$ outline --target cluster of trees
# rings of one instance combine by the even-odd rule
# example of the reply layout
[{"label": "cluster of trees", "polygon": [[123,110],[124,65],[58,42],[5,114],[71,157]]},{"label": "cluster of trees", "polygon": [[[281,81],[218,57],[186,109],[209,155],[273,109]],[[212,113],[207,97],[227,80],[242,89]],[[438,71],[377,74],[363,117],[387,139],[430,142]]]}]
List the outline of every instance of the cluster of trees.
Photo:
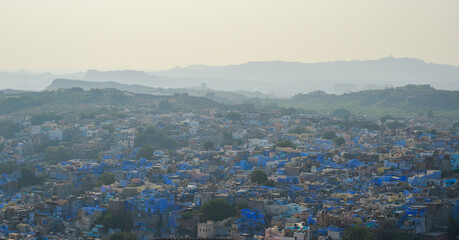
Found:
[{"label": "cluster of trees", "polygon": [[262,185],[271,187],[275,187],[275,183],[273,180],[269,180],[267,176],[263,171],[256,169],[249,175],[249,179],[252,180],[250,181],[259,185]]},{"label": "cluster of trees", "polygon": [[107,125],[103,125],[102,128],[103,130],[107,130],[110,132],[108,133],[113,133],[115,130],[115,128],[113,124],[105,124]]},{"label": "cluster of trees", "polygon": [[20,127],[19,124],[9,121],[3,120],[5,121],[0,121],[0,136],[7,138],[11,138],[14,137],[14,133],[20,131]]},{"label": "cluster of trees", "polygon": [[242,116],[239,113],[231,111],[223,116],[226,117],[224,118],[234,121],[240,121]]},{"label": "cluster of trees", "polygon": [[177,143],[170,137],[166,135],[163,131],[158,130],[151,126],[150,126],[145,129],[146,130],[140,129],[138,129],[138,133],[135,138],[134,142],[134,146],[137,147],[142,147],[146,145],[148,145],[159,148],[164,149],[174,149],[177,147]]},{"label": "cluster of trees", "polygon": [[296,147],[291,141],[287,140],[281,140],[279,141],[273,146],[278,147],[287,147],[296,148]]},{"label": "cluster of trees", "polygon": [[99,184],[97,185],[109,185],[115,182],[116,180],[116,179],[115,175],[109,172],[105,172],[101,174],[97,183]]},{"label": "cluster of trees", "polygon": [[284,116],[285,115],[293,115],[297,113],[297,109],[293,107],[289,107],[287,108],[283,107],[281,108],[280,109],[280,115]]},{"label": "cluster of trees", "polygon": [[136,154],[136,159],[140,159],[143,158],[148,159],[152,159],[152,158],[154,151],[154,150],[153,146],[149,145],[144,145],[144,146],[140,148],[138,152]]},{"label": "cluster of trees", "polygon": [[324,133],[323,138],[326,139],[331,140],[337,137],[335,132],[333,131],[328,131]]},{"label": "cluster of trees", "polygon": [[345,139],[341,137],[338,137],[334,131],[327,131],[329,132],[325,132],[323,136],[324,139],[333,140],[334,143],[338,146],[340,146],[344,144],[345,143]]},{"label": "cluster of trees", "polygon": [[109,236],[109,240],[136,240],[138,239],[136,235],[132,233],[126,232],[117,232]]},{"label": "cluster of trees", "polygon": [[229,217],[234,216],[235,213],[233,208],[232,208],[228,202],[222,199],[215,199],[205,203],[202,207],[202,218],[206,220],[204,221],[211,220],[216,221],[220,221]]},{"label": "cluster of trees", "polygon": [[233,139],[232,134],[230,131],[224,131],[223,133],[224,145],[231,145],[235,143],[239,145],[243,144],[242,143],[242,139]]},{"label": "cluster of trees", "polygon": [[344,144],[345,143],[345,139],[341,137],[335,137],[334,139],[333,137],[333,142],[338,146],[340,146]]},{"label": "cluster of trees", "polygon": [[301,126],[296,126],[298,127],[290,128],[288,131],[288,133],[300,134],[304,133],[308,133],[312,132],[310,130],[306,128]]},{"label": "cluster of trees", "polygon": [[82,119],[95,119],[96,116],[99,115],[103,114],[106,115],[119,118],[123,118],[126,117],[126,114],[122,113],[118,108],[115,107],[111,108],[103,107],[92,111],[88,111],[80,112],[79,114],[79,118]]},{"label": "cluster of trees", "polygon": [[31,124],[34,125],[40,125],[44,123],[46,121],[56,121],[56,122],[62,119],[63,119],[63,115],[54,113],[52,112],[45,112],[35,115],[34,114],[31,118]]},{"label": "cluster of trees", "polygon": [[203,147],[204,147],[205,150],[210,150],[214,149],[214,146],[212,142],[208,141],[209,142],[205,142]]},{"label": "cluster of trees", "polygon": [[208,220],[216,221],[220,221],[225,219],[229,217],[232,217],[237,215],[241,209],[247,208],[247,205],[243,204],[237,204],[233,206],[232,206],[226,201],[222,199],[217,198],[217,199],[212,200],[205,203],[202,207],[200,211],[202,212],[201,219],[204,222]]},{"label": "cluster of trees", "polygon": [[158,103],[158,108],[160,112],[165,113],[173,111],[173,105],[167,100],[163,100]]},{"label": "cluster of trees", "polygon": [[353,240],[357,239],[362,240],[372,240],[373,238],[373,236],[370,230],[366,227],[362,225],[360,225],[356,226],[350,227],[344,230],[342,237],[342,240]]},{"label": "cluster of trees", "polygon": [[14,97],[6,97],[0,96],[0,113],[10,113],[26,109],[34,108],[50,104],[58,104],[61,106],[69,106],[93,104],[102,105],[109,105],[132,104],[133,97],[125,94],[121,91],[113,89],[93,89],[85,92],[82,88],[71,88],[69,89],[61,89],[54,91],[45,91],[37,93],[28,93],[18,94]]},{"label": "cluster of trees", "polygon": [[5,173],[10,174],[21,169],[21,167],[17,165],[17,163],[13,161],[6,161],[8,162],[4,162],[0,163],[0,174],[4,174]]},{"label": "cluster of trees", "polygon": [[406,125],[403,123],[398,121],[394,121],[392,122],[386,123],[386,126],[390,129],[392,130],[400,128],[406,128]]},{"label": "cluster of trees", "polygon": [[43,184],[44,180],[44,177],[39,177],[35,176],[35,175],[31,169],[27,168],[23,167],[25,168],[21,168],[21,173],[22,177],[20,182],[22,186],[26,187],[28,186],[39,185]]},{"label": "cluster of trees", "polygon": [[112,228],[113,229],[117,228],[122,230],[124,232],[128,232],[131,230],[132,226],[133,217],[129,214],[126,212],[112,212],[106,211],[103,215],[96,219],[95,223],[98,224],[103,225],[103,231],[107,232],[108,230]]},{"label": "cluster of trees", "polygon": [[346,109],[342,108],[341,108],[334,110],[332,113],[333,116],[338,118],[349,119],[350,115],[350,111]]},{"label": "cluster of trees", "polygon": [[47,147],[45,151],[45,161],[51,164],[55,164],[72,159],[75,157],[73,152],[69,149],[63,146],[58,146],[60,147]]}]

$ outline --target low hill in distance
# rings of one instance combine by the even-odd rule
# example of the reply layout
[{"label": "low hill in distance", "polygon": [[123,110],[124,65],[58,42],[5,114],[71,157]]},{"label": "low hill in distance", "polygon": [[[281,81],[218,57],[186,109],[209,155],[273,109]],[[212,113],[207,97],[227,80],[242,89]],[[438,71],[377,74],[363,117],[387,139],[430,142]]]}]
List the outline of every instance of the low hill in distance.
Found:
[{"label": "low hill in distance", "polygon": [[161,112],[179,111],[190,112],[198,112],[208,108],[225,108],[225,105],[216,102],[206,98],[202,97],[189,96],[188,94],[178,94],[171,96],[160,96],[148,94],[138,94],[112,89],[93,89],[85,91],[81,88],[72,88],[68,89],[59,89],[54,91],[32,92],[13,95],[0,95],[0,115],[13,114],[36,114],[42,112],[83,112],[100,107],[108,106],[127,107],[137,107],[135,108],[150,107]]},{"label": "low hill in distance", "polygon": [[256,90],[272,98],[290,97],[300,93],[304,93],[321,90],[329,93],[340,94],[363,90],[380,89],[391,87],[400,87],[409,84],[423,85],[429,84],[437,89],[454,90],[459,90],[459,66],[428,63],[420,59],[387,57],[374,60],[341,61],[310,63],[275,61],[268,61],[250,62],[236,65],[218,66],[192,65],[188,67],[178,67],[165,71],[116,70],[112,71],[88,70],[84,72],[61,74],[18,72],[0,72],[0,89],[14,89],[40,91],[50,85],[54,79],[75,79],[93,82],[115,82],[123,84],[148,86],[153,88],[194,89],[204,86],[217,91],[228,92],[237,92],[245,96],[245,91],[252,92]]},{"label": "low hill in distance", "polygon": [[426,113],[430,111],[436,114],[448,116],[459,116],[459,91],[453,91],[439,90],[435,89],[429,85],[408,85],[403,87],[389,88],[378,90],[368,90],[352,93],[348,93],[340,95],[328,94],[319,91],[306,94],[299,94],[291,98],[276,102],[282,106],[302,108],[319,112],[336,110],[341,108],[346,109],[355,114],[368,114],[378,116],[385,114],[390,114],[400,116],[415,115],[419,113]]},{"label": "low hill in distance", "polygon": [[403,86],[409,84],[431,84],[438,89],[459,90],[459,67],[448,65],[427,63],[422,60],[413,58],[395,58],[391,56],[374,60],[341,61],[312,63],[272,61],[249,62],[244,64],[210,67],[196,67],[192,66],[185,68],[178,67],[170,70],[153,72],[156,76],[175,77],[184,77],[200,79],[229,79],[248,82],[258,82],[260,91],[268,92],[272,89],[277,92],[283,92],[292,94],[322,90],[328,93],[341,93],[369,89],[382,89],[386,87]]},{"label": "low hill in distance", "polygon": [[[401,87],[378,90],[368,90],[338,95],[317,91],[305,94],[298,94],[290,98],[282,98],[278,99],[257,97],[251,98],[247,97],[235,104],[214,101],[211,97],[216,98],[216,94],[209,90],[205,97],[193,96],[183,93],[187,90],[182,88],[182,94],[173,94],[180,92],[176,89],[164,90],[161,95],[143,94],[147,92],[157,90],[138,85],[131,85],[127,86],[113,82],[105,83],[92,83],[88,86],[84,81],[62,80],[57,80],[48,89],[53,91],[23,93],[12,95],[0,95],[0,113],[11,113],[22,109],[47,106],[51,107],[68,106],[86,104],[116,104],[126,106],[159,106],[159,102],[166,101],[173,103],[173,106],[164,106],[163,110],[177,111],[181,110],[192,111],[208,108],[233,109],[247,108],[247,107],[270,110],[293,107],[305,112],[311,112],[326,114],[338,109],[346,109],[354,114],[380,116],[386,114],[391,114],[397,116],[405,116],[431,112],[436,115],[459,117],[459,91],[438,90],[428,85],[409,85]],[[64,83],[69,83],[73,88],[54,90]],[[225,92],[229,96],[240,96],[235,93]],[[83,84],[85,88],[74,88],[78,84]],[[135,91],[143,92],[144,93],[131,93]],[[93,89],[99,87],[106,89]],[[113,88],[120,88],[119,91]]]},{"label": "low hill in distance", "polygon": [[85,90],[98,89],[107,89],[111,88],[123,91],[134,93],[161,95],[173,95],[176,93],[187,93],[193,96],[201,97],[205,97],[218,102],[228,104],[240,104],[245,100],[247,100],[252,97],[266,98],[268,96],[259,92],[241,91],[232,92],[224,91],[219,91],[204,87],[196,88],[158,88],[141,85],[124,84],[112,81],[103,82],[99,82],[65,79],[56,79],[44,90],[51,91],[61,89],[65,89],[77,87]]}]

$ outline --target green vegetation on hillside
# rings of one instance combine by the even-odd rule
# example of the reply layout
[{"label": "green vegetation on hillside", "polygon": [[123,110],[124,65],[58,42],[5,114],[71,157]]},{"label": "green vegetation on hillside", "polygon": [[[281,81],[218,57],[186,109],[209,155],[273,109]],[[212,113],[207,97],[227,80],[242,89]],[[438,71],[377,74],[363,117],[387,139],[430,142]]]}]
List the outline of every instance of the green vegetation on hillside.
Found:
[{"label": "green vegetation on hillside", "polygon": [[398,116],[414,115],[421,112],[427,114],[430,112],[441,115],[459,116],[459,91],[455,91],[437,90],[428,85],[408,85],[404,87],[390,88],[379,90],[369,90],[345,94],[341,95],[327,94],[323,92],[315,92],[307,94],[299,94],[289,99],[283,100],[279,100],[278,104],[282,106],[290,106],[322,112],[335,111],[334,115],[338,116],[346,114],[348,109],[350,113],[357,114],[368,114],[378,116],[386,114],[390,114]]},{"label": "green vegetation on hillside", "polygon": [[[450,116],[455,117],[459,116],[459,91],[437,90],[428,85],[408,85],[404,87],[390,88],[379,90],[368,90],[340,95],[330,94],[320,91],[304,94],[298,94],[288,99],[261,98],[257,97],[251,98],[246,97],[236,105],[228,105],[235,102],[225,102],[227,105],[213,101],[218,97],[211,92],[207,92],[200,97],[179,94],[167,96],[159,96],[155,95],[125,92],[113,89],[94,89],[85,91],[81,88],[60,89],[53,91],[19,93],[14,95],[0,95],[0,115],[18,112],[31,111],[34,123],[39,123],[46,120],[57,120],[62,117],[48,112],[65,109],[71,111],[84,110],[80,115],[80,119],[93,119],[103,110],[103,106],[111,106],[118,107],[129,106],[133,107],[137,106],[150,107],[160,112],[198,112],[208,108],[215,108],[225,111],[231,110],[246,111],[260,110],[267,111],[276,111],[282,115],[291,115],[297,113],[315,113],[330,114],[338,118],[349,119],[350,114],[361,114],[377,116],[389,115],[394,116],[420,115],[429,116]],[[238,121],[239,117],[238,113],[230,111],[224,118]],[[102,114],[126,116],[117,111],[108,110]],[[36,113],[45,108],[45,113]],[[0,135],[2,128],[2,124],[0,124]],[[93,111],[87,109],[98,109]]]},{"label": "green vegetation on hillside", "polygon": [[0,136],[7,138],[11,138],[14,137],[14,133],[20,131],[20,129],[19,124],[9,121],[0,121]]}]

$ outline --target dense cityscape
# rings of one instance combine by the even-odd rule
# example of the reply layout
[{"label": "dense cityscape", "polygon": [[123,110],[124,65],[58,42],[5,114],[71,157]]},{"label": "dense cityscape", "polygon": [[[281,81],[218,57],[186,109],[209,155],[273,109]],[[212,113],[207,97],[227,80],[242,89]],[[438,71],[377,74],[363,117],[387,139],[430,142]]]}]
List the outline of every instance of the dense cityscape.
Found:
[{"label": "dense cityscape", "polygon": [[217,238],[282,240],[343,239],[454,239],[458,233],[459,207],[457,178],[459,174],[458,135],[459,122],[427,112],[408,117],[383,116],[378,118],[350,114],[346,109],[338,109],[327,114],[307,114],[290,107],[267,111],[257,110],[222,110],[215,108],[206,108],[198,112],[160,111],[161,107],[147,108],[103,106],[96,111],[83,111],[73,118],[50,112],[27,115],[16,114],[1,122],[0,143],[1,174],[0,181],[0,235],[5,239],[98,239]]},{"label": "dense cityscape", "polygon": [[64,0],[0,0],[0,240],[423,240],[459,240],[459,0],[312,0],[290,1],[268,0]]}]

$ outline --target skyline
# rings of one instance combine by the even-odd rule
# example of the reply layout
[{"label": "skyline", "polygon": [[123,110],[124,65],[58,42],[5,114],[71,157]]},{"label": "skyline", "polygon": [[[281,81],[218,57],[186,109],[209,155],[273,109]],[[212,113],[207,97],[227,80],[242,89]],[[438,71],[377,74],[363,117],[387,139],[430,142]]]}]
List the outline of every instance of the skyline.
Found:
[{"label": "skyline", "polygon": [[296,61],[274,60],[249,61],[225,65],[218,65],[202,64],[198,63],[181,66],[175,66],[168,68],[161,69],[139,68],[100,68],[72,69],[68,70],[64,69],[51,70],[47,68],[29,69],[1,69],[0,67],[0,72],[8,73],[14,73],[23,72],[33,74],[44,74],[48,73],[53,74],[70,74],[85,73],[88,71],[93,70],[105,72],[116,71],[142,71],[147,73],[154,74],[170,71],[177,68],[190,69],[196,68],[195,69],[203,70],[199,67],[207,67],[214,68],[234,66],[238,66],[247,64],[252,63],[267,63],[274,62],[289,63],[312,64],[339,63],[337,62],[365,62],[376,61],[389,58],[398,59],[406,59],[419,60],[424,62],[427,64],[433,64],[446,66],[459,67],[459,65],[444,64],[440,63],[426,61],[423,59],[408,57],[399,56],[395,56],[391,55],[373,59],[362,59],[340,60],[333,60],[317,62],[304,62]]},{"label": "skyline", "polygon": [[179,66],[183,67],[198,64],[217,66],[240,64],[253,61],[324,62],[380,59],[388,56],[417,58],[432,63],[459,66],[459,1],[370,1],[356,0],[343,2],[337,1],[280,2],[276,1],[213,1],[209,0],[191,1],[85,1],[65,1],[49,0],[37,2],[27,1],[0,1],[0,32],[4,35],[0,39],[0,70],[7,71],[25,70],[39,72],[72,72],[90,69],[108,70],[123,69],[146,70],[164,70]]}]

